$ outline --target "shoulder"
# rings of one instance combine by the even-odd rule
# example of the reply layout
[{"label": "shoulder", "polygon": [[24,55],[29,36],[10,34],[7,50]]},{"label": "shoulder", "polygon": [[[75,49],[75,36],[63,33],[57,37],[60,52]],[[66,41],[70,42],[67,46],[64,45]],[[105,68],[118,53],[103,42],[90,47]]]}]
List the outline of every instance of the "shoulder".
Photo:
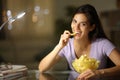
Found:
[{"label": "shoulder", "polygon": [[96,39],[93,43],[94,46],[97,47],[98,50],[103,53],[109,55],[111,52],[115,47],[115,46],[110,40],[103,38],[99,39]]},{"label": "shoulder", "polygon": [[113,43],[109,40],[104,38],[101,38],[97,39],[91,43],[103,45],[102,44],[104,45],[105,44],[110,44],[108,43],[112,44]]},{"label": "shoulder", "polygon": [[96,39],[96,40],[92,42],[92,45],[100,50],[100,49],[105,50],[107,50],[115,48],[115,46],[110,40],[103,38],[98,38],[100,39]]}]

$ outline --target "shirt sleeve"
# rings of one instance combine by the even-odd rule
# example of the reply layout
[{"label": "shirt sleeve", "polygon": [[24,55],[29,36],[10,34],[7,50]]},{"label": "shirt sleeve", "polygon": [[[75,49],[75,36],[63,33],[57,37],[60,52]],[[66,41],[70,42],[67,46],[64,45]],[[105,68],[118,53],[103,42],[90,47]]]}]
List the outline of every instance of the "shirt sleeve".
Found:
[{"label": "shirt sleeve", "polygon": [[64,57],[65,49],[64,51],[64,47],[58,54],[59,56]]},{"label": "shirt sleeve", "polygon": [[72,51],[72,49],[73,45],[72,47],[73,38],[70,38],[66,46],[62,49],[61,50],[58,54],[59,56],[64,57],[70,56],[70,55]]},{"label": "shirt sleeve", "polygon": [[109,56],[111,52],[115,47],[112,42],[108,41],[110,40],[105,39],[103,42],[103,52],[108,56]]}]

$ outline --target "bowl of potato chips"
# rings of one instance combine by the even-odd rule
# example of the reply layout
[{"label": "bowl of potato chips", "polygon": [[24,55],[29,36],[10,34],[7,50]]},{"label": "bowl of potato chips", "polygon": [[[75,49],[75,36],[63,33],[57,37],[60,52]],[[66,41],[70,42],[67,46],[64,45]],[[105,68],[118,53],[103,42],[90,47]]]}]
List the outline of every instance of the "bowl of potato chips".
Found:
[{"label": "bowl of potato chips", "polygon": [[72,65],[76,72],[77,71],[79,73],[81,73],[86,70],[88,69],[95,70],[99,67],[99,64],[100,62],[94,58],[91,58],[86,55],[82,55],[79,59],[75,59],[72,64]]}]

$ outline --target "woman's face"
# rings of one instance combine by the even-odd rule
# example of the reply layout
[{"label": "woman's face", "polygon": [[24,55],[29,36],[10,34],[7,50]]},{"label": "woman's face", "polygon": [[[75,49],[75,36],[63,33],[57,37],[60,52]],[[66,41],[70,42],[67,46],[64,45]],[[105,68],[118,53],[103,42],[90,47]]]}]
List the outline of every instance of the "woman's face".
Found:
[{"label": "woman's face", "polygon": [[73,37],[76,39],[86,39],[87,38],[88,40],[88,33],[94,29],[94,26],[90,26],[90,23],[89,23],[87,18],[85,14],[81,13],[77,14],[73,17],[73,19],[71,25],[72,30],[73,32],[77,32],[77,34]]}]

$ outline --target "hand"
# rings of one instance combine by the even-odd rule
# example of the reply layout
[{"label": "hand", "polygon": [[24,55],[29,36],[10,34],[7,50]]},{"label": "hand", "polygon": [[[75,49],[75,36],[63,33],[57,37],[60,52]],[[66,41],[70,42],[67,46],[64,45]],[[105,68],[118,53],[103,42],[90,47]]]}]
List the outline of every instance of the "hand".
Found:
[{"label": "hand", "polygon": [[78,76],[77,80],[96,80],[100,78],[100,72],[98,70],[94,70],[94,71],[90,69],[89,69],[85,71]]},{"label": "hand", "polygon": [[58,45],[63,48],[65,45],[66,47],[67,42],[68,44],[69,38],[71,33],[67,30],[66,29],[62,35],[61,34],[60,40]]}]

